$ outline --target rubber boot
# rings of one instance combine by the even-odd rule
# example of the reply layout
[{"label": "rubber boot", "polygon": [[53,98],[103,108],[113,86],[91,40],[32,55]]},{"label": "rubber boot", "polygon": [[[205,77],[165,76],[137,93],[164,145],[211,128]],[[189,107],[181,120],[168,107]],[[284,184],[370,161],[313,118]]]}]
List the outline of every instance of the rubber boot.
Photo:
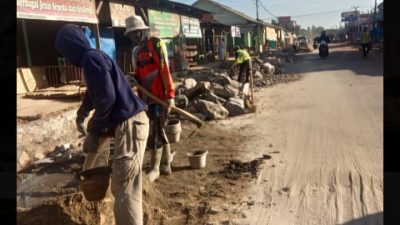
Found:
[{"label": "rubber boot", "polygon": [[162,157],[161,160],[160,171],[162,175],[170,175],[172,172],[171,167],[171,163],[176,152],[171,152],[170,144],[164,144],[163,147]]},{"label": "rubber boot", "polygon": [[161,148],[157,149],[152,149],[151,152],[151,170],[147,173],[148,179],[149,177],[150,182],[154,182],[155,180],[159,178],[160,174],[160,169],[159,171],[161,159],[163,149]]}]

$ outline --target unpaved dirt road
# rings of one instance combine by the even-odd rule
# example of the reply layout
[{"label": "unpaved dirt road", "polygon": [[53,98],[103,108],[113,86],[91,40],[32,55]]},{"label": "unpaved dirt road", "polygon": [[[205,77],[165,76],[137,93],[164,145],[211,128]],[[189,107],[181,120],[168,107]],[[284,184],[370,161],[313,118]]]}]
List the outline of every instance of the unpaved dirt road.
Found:
[{"label": "unpaved dirt road", "polygon": [[242,205],[234,208],[242,218],[235,220],[238,224],[265,225],[376,225],[383,224],[383,81],[382,54],[371,53],[368,59],[363,59],[357,50],[348,46],[332,45],[331,54],[325,61],[319,58],[316,51],[301,56],[302,58],[288,68],[291,72],[304,74],[302,80],[261,90],[255,94],[258,105],[258,112],[235,119],[234,123],[228,120],[221,123],[234,129],[241,128],[242,135],[250,138],[244,143],[242,157],[248,160],[266,153],[273,157],[266,162],[258,178],[243,198],[256,200],[254,206]]},{"label": "unpaved dirt road", "polygon": [[[363,59],[358,51],[348,46],[333,45],[331,55],[325,60],[321,60],[315,52],[302,55],[292,64],[284,65],[290,74],[302,74],[302,79],[256,90],[257,112],[207,123],[191,138],[186,137],[196,127],[187,121],[183,122],[181,140],[170,147],[177,151],[172,166],[173,172],[171,176],[162,176],[155,183],[149,183],[147,179],[143,179],[144,220],[146,225],[353,225],[383,225],[383,88],[382,55],[373,52],[368,59]],[[18,186],[29,186],[28,190],[18,190],[19,208],[25,208],[27,204],[43,197],[57,197],[52,201],[48,201],[33,209],[22,209],[18,214],[18,225],[58,224],[69,225],[80,223],[90,225],[99,224],[100,217],[112,218],[112,206],[106,209],[96,206],[99,215],[91,213],[95,205],[84,200],[73,174],[81,170],[84,157],[79,146],[75,151],[77,155],[68,160],[42,165],[34,165],[19,173],[20,179]],[[47,177],[58,178],[67,176],[71,177],[66,189],[57,189],[62,184],[49,185],[51,191],[31,185],[22,183],[25,178],[32,176],[40,182]],[[198,150],[208,150],[207,163],[205,168],[196,171],[190,168],[186,153]],[[145,152],[144,169],[149,167],[150,153]]]}]

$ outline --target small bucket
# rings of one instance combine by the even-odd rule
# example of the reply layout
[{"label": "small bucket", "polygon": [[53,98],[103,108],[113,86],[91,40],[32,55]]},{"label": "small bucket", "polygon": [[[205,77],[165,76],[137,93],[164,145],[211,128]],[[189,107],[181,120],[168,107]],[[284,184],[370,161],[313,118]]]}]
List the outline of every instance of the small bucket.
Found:
[{"label": "small bucket", "polygon": [[189,160],[189,161],[191,168],[196,169],[204,168],[206,165],[206,157],[208,153],[208,151],[197,151],[193,153],[188,153],[186,154]]},{"label": "small bucket", "polygon": [[98,201],[102,200],[105,196],[109,186],[110,177],[111,169],[109,166],[101,166],[103,167],[98,167],[84,171],[79,174],[80,186],[81,190],[82,190],[85,197],[88,201]]},{"label": "small bucket", "polygon": [[179,142],[182,129],[181,128],[181,124],[179,119],[173,119],[169,120],[164,128],[164,130],[168,139],[169,143],[175,143]]}]

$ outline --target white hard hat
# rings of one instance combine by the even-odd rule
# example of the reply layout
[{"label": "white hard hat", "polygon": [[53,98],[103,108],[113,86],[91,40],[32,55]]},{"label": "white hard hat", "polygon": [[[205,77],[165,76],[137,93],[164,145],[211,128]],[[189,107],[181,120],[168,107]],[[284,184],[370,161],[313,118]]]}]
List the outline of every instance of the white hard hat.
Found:
[{"label": "white hard hat", "polygon": [[125,19],[125,24],[126,30],[124,34],[126,37],[128,33],[136,30],[149,29],[149,27],[145,25],[144,21],[143,20],[140,16],[134,15],[135,16],[131,16]]}]

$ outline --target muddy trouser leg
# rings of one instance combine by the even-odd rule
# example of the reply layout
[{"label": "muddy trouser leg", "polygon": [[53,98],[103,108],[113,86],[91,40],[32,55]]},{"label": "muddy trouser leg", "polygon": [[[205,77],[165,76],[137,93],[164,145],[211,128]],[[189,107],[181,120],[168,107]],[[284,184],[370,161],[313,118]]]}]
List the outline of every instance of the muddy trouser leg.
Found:
[{"label": "muddy trouser leg", "polygon": [[167,141],[165,133],[163,129],[163,123],[165,120],[163,116],[162,106],[155,104],[150,104],[149,107],[148,113],[150,120],[150,136],[148,142],[148,147],[151,151],[151,156],[150,169],[147,174],[147,176],[151,182],[153,182],[160,177],[160,165],[163,152],[163,146]]},{"label": "muddy trouser leg", "polygon": [[169,141],[164,128],[165,128],[166,122],[168,120],[168,116],[165,109],[163,109],[159,119],[157,120],[159,129],[159,137],[160,141],[163,145],[160,164],[159,168],[160,174],[165,175],[170,175],[172,172],[171,167],[171,163],[173,159],[175,152],[171,152],[171,147],[169,143]]},{"label": "muddy trouser leg", "polygon": [[240,65],[240,69],[238,78],[238,82],[240,82],[239,92],[238,95],[240,98],[244,98],[248,95],[249,83],[249,74],[250,64],[250,60],[247,60],[241,64]]},{"label": "muddy trouser leg", "polygon": [[240,99],[241,98],[243,99],[248,95],[249,89],[249,83],[247,82],[245,83],[240,83],[239,91],[238,95]]},{"label": "muddy trouser leg", "polygon": [[143,225],[142,194],[142,164],[147,140],[149,132],[149,123],[148,118],[145,112],[141,112],[117,126],[115,130],[115,147],[113,163],[113,169],[111,179],[111,191],[115,198],[114,207],[114,213],[116,225]]},{"label": "muddy trouser leg", "polygon": [[111,138],[107,137],[105,138],[100,138],[100,143],[101,143],[98,148],[97,153],[89,153],[86,155],[82,170],[85,171],[96,167],[100,167],[108,165],[109,154],[110,154],[109,148],[111,140]]}]

